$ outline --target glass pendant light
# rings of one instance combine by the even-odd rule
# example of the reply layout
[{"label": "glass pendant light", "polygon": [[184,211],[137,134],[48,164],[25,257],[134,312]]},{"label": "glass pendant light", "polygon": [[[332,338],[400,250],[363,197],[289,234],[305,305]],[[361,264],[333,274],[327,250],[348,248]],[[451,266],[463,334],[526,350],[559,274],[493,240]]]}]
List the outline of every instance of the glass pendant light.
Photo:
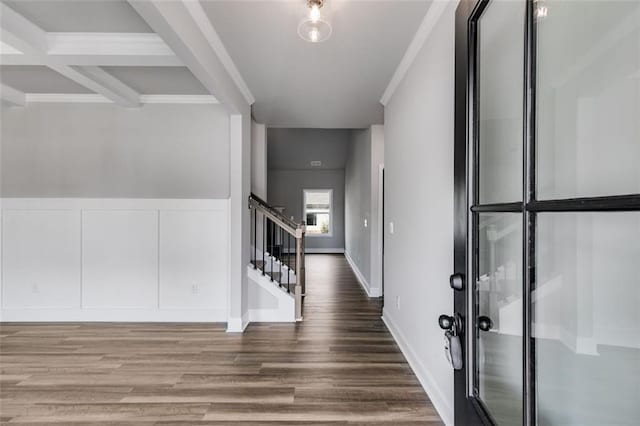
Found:
[{"label": "glass pendant light", "polygon": [[328,39],[333,31],[328,19],[328,9],[326,0],[306,0],[305,14],[298,26],[298,33],[301,38],[309,42],[316,43],[324,41]]}]

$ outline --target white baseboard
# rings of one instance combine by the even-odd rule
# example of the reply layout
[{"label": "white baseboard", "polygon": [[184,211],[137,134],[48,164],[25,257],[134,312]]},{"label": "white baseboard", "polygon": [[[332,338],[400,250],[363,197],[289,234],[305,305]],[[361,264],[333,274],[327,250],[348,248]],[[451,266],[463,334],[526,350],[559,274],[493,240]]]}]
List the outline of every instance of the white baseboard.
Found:
[{"label": "white baseboard", "polygon": [[313,248],[305,247],[305,253],[308,254],[342,254],[345,252],[344,248]]},{"label": "white baseboard", "polygon": [[344,255],[351,268],[356,276],[359,283],[366,293],[368,297],[373,298],[381,296],[381,292],[379,288],[370,288],[370,285],[351,257],[348,252],[345,251]]},{"label": "white baseboard", "polygon": [[226,333],[243,333],[246,328],[249,324],[249,313],[247,312],[241,317],[229,317],[227,320],[227,326]]},{"label": "white baseboard", "polygon": [[105,308],[93,309],[89,308],[77,309],[53,308],[3,308],[0,319],[3,322],[201,322],[210,323],[227,321],[227,309],[153,309],[131,308]]},{"label": "white baseboard", "polygon": [[383,309],[383,314],[382,319],[399,347],[432,403],[434,407],[446,425],[449,426],[454,426],[454,418],[453,401],[449,402],[433,377],[413,350],[410,344],[396,325],[386,310]]}]

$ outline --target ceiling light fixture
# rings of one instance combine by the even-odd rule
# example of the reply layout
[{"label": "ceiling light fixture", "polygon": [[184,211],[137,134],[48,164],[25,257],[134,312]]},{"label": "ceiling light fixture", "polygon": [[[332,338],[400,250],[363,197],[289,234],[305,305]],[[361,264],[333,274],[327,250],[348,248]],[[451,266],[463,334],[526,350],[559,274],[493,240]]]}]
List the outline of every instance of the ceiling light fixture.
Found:
[{"label": "ceiling light fixture", "polygon": [[306,2],[305,14],[298,26],[298,33],[301,38],[309,42],[316,43],[324,41],[328,39],[333,31],[328,19],[328,9],[326,0],[305,0]]}]

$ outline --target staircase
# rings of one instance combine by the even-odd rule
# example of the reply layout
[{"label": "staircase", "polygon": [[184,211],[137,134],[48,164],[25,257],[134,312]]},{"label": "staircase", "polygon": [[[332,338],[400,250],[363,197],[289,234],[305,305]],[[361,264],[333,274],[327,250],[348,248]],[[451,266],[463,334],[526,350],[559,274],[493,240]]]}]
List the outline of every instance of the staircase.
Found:
[{"label": "staircase", "polygon": [[253,269],[262,276],[263,280],[267,279],[272,285],[293,298],[295,307],[295,321],[302,321],[302,305],[305,288],[304,244],[305,238],[305,224],[295,222],[254,194],[249,196],[249,208],[251,212],[251,247],[250,262]]}]

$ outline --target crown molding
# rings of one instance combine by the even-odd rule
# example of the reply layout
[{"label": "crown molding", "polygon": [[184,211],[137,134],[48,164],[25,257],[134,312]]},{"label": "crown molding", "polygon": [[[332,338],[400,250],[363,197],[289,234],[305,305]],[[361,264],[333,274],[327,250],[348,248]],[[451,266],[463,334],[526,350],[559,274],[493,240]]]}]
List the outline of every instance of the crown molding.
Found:
[{"label": "crown molding", "polygon": [[386,106],[416,58],[419,52],[431,33],[446,9],[451,4],[447,1],[441,1],[435,0],[430,5],[425,16],[391,79],[380,100],[381,105]]}]

